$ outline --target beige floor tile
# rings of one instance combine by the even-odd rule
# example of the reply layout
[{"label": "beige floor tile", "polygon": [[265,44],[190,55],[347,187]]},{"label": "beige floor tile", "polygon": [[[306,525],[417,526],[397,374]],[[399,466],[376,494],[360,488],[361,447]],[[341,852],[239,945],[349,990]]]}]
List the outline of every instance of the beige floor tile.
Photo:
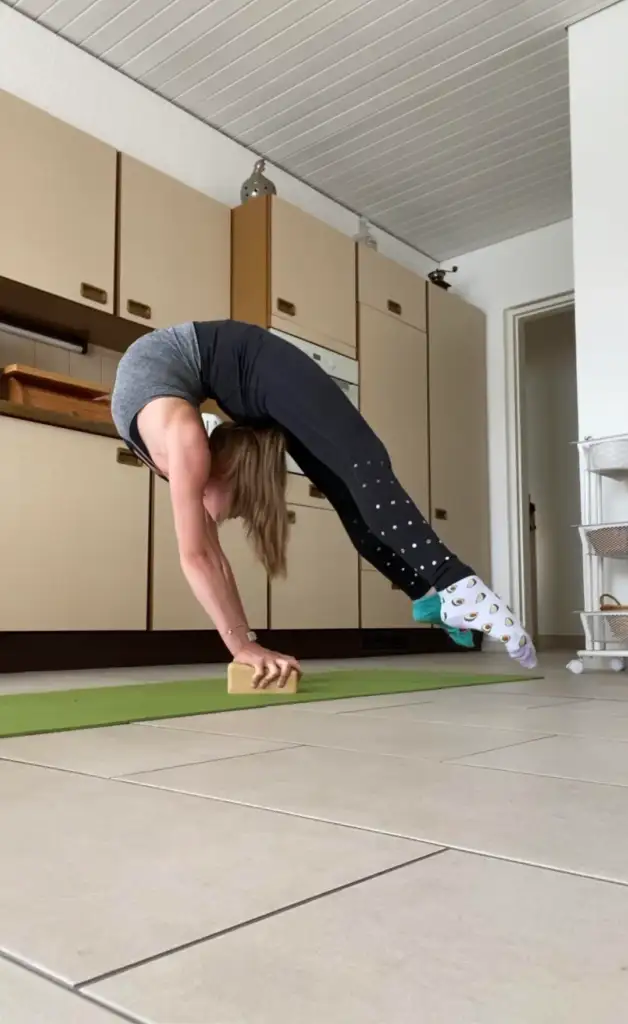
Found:
[{"label": "beige floor tile", "polygon": [[328,747],[401,757],[446,759],[464,756],[464,752],[479,752],[540,737],[542,732],[514,732],[509,730],[407,721],[402,712],[393,720],[368,713],[338,716],[305,714],[298,707],[256,709],[166,720],[167,726],[196,732],[203,731],[271,739],[280,742]]},{"label": "beige floor tile", "polygon": [[419,704],[358,711],[352,714],[352,718],[361,719],[378,717],[404,724],[412,722],[474,726],[551,734],[586,735],[628,740],[628,703],[620,701],[562,699],[559,704],[538,707],[513,704],[517,699],[523,701],[536,699],[525,695],[492,698],[486,696],[457,701],[436,700]]},{"label": "beige floor tile", "polygon": [[158,730],[142,725],[130,725],[11,738],[0,740],[0,758],[107,777],[111,777],[197,762],[248,755],[279,748],[283,745],[270,741],[227,736],[183,732],[179,730],[162,729]]},{"label": "beige floor tile", "polygon": [[[412,842],[220,802],[192,798],[138,786],[5,761],[0,763],[0,805],[2,809],[2,869],[0,873],[1,943],[10,952],[74,983],[154,954],[429,852],[431,848]],[[256,757],[258,775],[265,773],[265,758],[276,755],[264,754]]]},{"label": "beige floor tile", "polygon": [[577,736],[562,736],[548,737],[523,747],[513,747],[507,750],[490,752],[459,760],[465,764],[514,772],[519,772],[592,782],[615,786],[628,786],[628,742]]},{"label": "beige floor tile", "polygon": [[5,1024],[120,1024],[121,1017],[24,968],[16,965],[0,957],[0,1020]]},{"label": "beige floor tile", "polygon": [[158,1024],[321,1024],[418,1024],[609,1024],[624,1024],[628,997],[625,943],[628,932],[628,888],[452,852],[421,862],[106,981],[94,989],[120,1006],[148,1015]]},{"label": "beige floor tile", "polygon": [[419,760],[303,746],[270,754],[134,776],[135,783],[227,799],[411,837],[444,846],[452,846],[586,874],[628,882],[628,846],[625,823],[628,818],[628,789]]}]

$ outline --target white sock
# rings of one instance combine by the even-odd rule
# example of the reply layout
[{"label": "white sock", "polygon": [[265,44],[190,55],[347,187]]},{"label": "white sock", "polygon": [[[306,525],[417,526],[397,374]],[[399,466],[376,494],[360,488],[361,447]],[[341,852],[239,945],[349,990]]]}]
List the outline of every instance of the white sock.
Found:
[{"label": "white sock", "polygon": [[504,643],[510,656],[518,661],[523,667],[534,668],[536,664],[536,653],[533,642],[510,609],[478,577],[470,576],[440,592],[442,620],[449,626],[464,629],[470,629],[482,632]]}]

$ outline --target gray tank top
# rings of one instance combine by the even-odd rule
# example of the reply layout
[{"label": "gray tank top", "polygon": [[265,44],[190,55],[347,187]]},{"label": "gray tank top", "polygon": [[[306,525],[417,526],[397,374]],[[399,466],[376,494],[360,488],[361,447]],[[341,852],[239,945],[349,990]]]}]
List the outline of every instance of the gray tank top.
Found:
[{"label": "gray tank top", "polygon": [[112,394],[111,408],[114,422],[120,436],[129,446],[139,451],[145,460],[148,454],[137,431],[136,420],[139,413],[151,400],[161,397],[174,397],[183,399],[198,407],[205,398],[202,377],[200,352],[194,323],[190,323],[156,330],[139,338],[129,348],[120,361]]}]

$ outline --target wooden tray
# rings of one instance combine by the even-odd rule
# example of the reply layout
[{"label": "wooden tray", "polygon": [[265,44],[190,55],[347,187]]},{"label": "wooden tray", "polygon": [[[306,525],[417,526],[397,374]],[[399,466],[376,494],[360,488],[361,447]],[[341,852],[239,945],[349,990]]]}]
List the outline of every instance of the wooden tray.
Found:
[{"label": "wooden tray", "polygon": [[0,397],[16,404],[52,411],[88,420],[102,422],[112,422],[110,406],[110,393],[108,389],[96,384],[18,364],[11,364],[4,369],[0,375]]}]

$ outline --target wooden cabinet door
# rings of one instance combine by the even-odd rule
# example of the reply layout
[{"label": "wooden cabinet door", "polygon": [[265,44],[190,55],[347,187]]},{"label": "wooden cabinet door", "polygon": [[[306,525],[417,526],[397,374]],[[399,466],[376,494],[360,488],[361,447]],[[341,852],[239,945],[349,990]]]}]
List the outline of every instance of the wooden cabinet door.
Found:
[{"label": "wooden cabinet door", "polygon": [[485,315],[455,294],[431,285],[428,290],[429,316],[429,368],[432,520],[435,528],[446,544],[464,561],[485,578],[490,578],[490,530]]},{"label": "wooden cabinet door", "polygon": [[360,305],[360,405],[362,413],[388,450],[396,475],[410,496],[427,518],[429,503],[428,418],[427,379],[427,339],[424,333],[367,306]]},{"label": "wooden cabinet door", "polygon": [[375,629],[409,628],[417,625],[412,618],[412,604],[410,600],[401,590],[395,589],[387,579],[378,572],[369,570],[361,572],[361,626],[366,629],[370,628]]},{"label": "wooden cabinet door", "polygon": [[121,443],[113,439],[0,415],[0,447],[3,469],[3,499],[0,517],[0,631],[142,630],[146,628],[149,509],[149,471],[134,459],[129,464],[117,462]]},{"label": "wooden cabinet door", "polygon": [[0,275],[68,299],[113,313],[116,173],[116,153],[113,148],[7,93],[0,90],[0,137],[2,141],[2,157],[0,164]]},{"label": "wooden cabinet door", "polygon": [[[154,483],[152,553],[152,628],[156,630],[206,630],[215,628],[194,596],[182,572],[180,565],[168,484],[156,477]],[[245,536],[241,521],[228,521],[220,529],[220,540],[234,573],[251,628],[262,629],[267,626],[267,577]]]},{"label": "wooden cabinet door", "polygon": [[359,244],[357,248],[358,270],[358,301],[405,322],[421,330],[426,332],[426,280],[408,269],[374,250]]},{"label": "wooden cabinet door", "polygon": [[290,506],[294,519],[291,529],[288,553],[288,574],[286,579],[272,581],[271,588],[270,623],[272,629],[338,629],[357,628],[359,623],[358,578],[358,556],[335,512],[319,508],[300,506]]},{"label": "wooden cabinet door", "polygon": [[355,243],[351,239],[294,206],[273,197],[271,228],[271,323],[278,328],[326,347],[354,356],[356,345]]},{"label": "wooden cabinet door", "polygon": [[230,316],[230,209],[213,199],[122,153],[120,167],[120,316],[154,327],[169,326],[192,320],[217,320]]}]

